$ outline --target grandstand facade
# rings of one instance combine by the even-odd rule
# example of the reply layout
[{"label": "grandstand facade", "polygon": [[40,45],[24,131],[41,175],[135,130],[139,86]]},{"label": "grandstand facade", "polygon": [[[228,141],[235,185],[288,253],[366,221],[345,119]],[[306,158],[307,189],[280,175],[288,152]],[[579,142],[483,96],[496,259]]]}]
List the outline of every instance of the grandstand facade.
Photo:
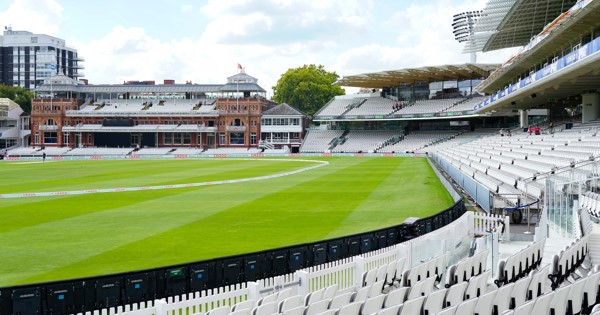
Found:
[{"label": "grandstand facade", "polygon": [[[305,115],[293,111],[286,105],[287,111],[281,111],[279,106],[265,98],[265,90],[257,84],[257,80],[243,71],[227,79],[227,83],[219,85],[178,84],[168,81],[161,85],[128,83],[120,85],[86,85],[63,75],[54,76],[36,91],[38,97],[32,103],[31,123],[32,127],[30,143],[35,147],[129,147],[133,148],[160,147],[215,149],[220,148],[258,148],[260,141],[274,148],[299,146],[306,124]],[[276,120],[278,127],[272,125],[273,118],[269,118],[269,108],[275,119],[292,114],[293,119]],[[261,127],[263,122],[269,125],[261,135]]]}]

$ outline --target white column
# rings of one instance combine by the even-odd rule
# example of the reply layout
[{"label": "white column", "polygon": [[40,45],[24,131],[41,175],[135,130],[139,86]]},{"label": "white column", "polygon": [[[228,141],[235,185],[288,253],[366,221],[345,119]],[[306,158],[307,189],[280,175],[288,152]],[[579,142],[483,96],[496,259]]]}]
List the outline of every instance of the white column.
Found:
[{"label": "white column", "polygon": [[582,123],[586,123],[591,121],[596,120],[600,117],[600,94],[596,93],[587,93],[582,95]]},{"label": "white column", "polygon": [[520,109],[519,112],[519,116],[520,126],[521,128],[525,128],[528,127],[528,114],[527,110]]}]

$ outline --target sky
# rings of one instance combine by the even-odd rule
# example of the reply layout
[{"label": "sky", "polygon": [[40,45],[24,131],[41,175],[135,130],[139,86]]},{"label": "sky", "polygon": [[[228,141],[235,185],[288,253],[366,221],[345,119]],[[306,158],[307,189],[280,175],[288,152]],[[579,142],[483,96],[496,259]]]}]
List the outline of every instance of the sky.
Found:
[{"label": "sky", "polygon": [[[463,45],[454,40],[451,26],[453,14],[484,8],[486,0],[203,0],[0,0],[0,21],[13,29],[54,36],[63,39],[85,59],[83,72],[91,84],[116,84],[131,80],[153,80],[174,79],[177,83],[220,84],[226,83],[226,78],[237,73],[238,64],[242,65],[247,73],[257,78],[260,85],[267,90],[270,98],[274,84],[288,69],[310,64],[323,65],[327,71],[334,71],[341,76],[414,67],[468,63],[470,55],[462,53]],[[502,63],[516,51],[510,49],[477,55],[479,63]],[[346,88],[348,94],[354,90]]]}]

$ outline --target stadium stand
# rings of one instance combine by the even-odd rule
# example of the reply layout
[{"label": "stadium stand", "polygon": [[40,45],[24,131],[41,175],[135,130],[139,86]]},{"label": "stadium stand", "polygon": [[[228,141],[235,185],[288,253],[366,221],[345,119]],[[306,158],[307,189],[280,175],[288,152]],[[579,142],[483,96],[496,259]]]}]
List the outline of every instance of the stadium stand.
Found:
[{"label": "stadium stand", "polygon": [[316,152],[320,153],[328,151],[331,147],[334,140],[341,137],[345,131],[341,130],[309,130],[305,139],[300,149],[301,152],[311,153],[312,152]]},{"label": "stadium stand", "polygon": [[395,139],[400,139],[401,135],[398,131],[369,131],[365,130],[361,131],[357,130],[353,130],[343,136],[342,141],[333,147],[332,152],[374,152],[380,149]]}]

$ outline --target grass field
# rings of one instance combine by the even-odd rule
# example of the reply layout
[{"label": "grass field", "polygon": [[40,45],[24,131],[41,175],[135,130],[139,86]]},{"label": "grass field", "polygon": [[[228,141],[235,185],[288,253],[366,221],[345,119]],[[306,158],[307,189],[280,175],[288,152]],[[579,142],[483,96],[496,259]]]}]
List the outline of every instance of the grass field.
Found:
[{"label": "grass field", "polygon": [[[424,217],[443,210],[452,204],[452,200],[424,158],[382,158],[329,157],[317,159],[328,161],[329,165],[289,176],[251,182],[173,189],[47,197],[0,199],[0,286],[81,277],[155,267],[296,244],[366,231],[401,223],[408,217]],[[157,160],[63,161],[40,163],[0,162],[0,194],[15,193],[165,185],[255,177],[301,169],[315,164],[294,160],[270,160],[265,158],[254,160],[221,159],[217,160]]]}]

